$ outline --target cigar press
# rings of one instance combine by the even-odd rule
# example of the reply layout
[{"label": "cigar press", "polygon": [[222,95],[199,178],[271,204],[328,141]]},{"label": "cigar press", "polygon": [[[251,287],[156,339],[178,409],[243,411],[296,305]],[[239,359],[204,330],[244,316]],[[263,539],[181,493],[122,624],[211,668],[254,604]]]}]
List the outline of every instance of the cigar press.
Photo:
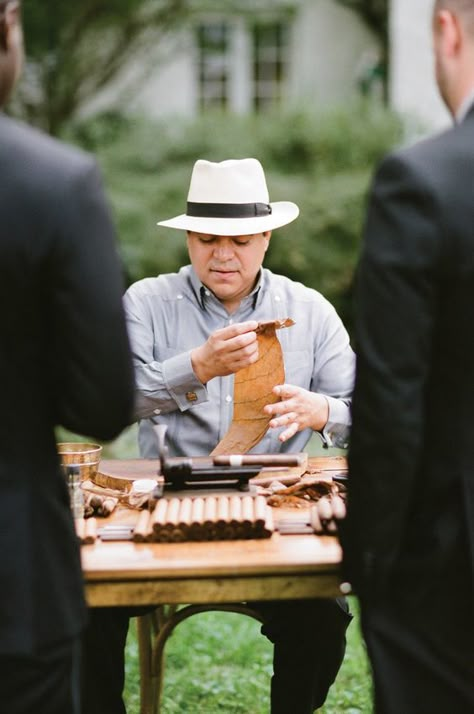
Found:
[{"label": "cigar press", "polygon": [[249,479],[257,475],[262,470],[262,465],[258,464],[242,466],[220,465],[211,463],[207,464],[200,463],[191,457],[169,457],[166,442],[167,425],[159,424],[153,426],[158,442],[158,450],[160,465],[160,473],[164,480],[165,489],[182,490],[188,488],[209,488],[221,487],[225,488],[234,487],[243,491],[249,490]]}]

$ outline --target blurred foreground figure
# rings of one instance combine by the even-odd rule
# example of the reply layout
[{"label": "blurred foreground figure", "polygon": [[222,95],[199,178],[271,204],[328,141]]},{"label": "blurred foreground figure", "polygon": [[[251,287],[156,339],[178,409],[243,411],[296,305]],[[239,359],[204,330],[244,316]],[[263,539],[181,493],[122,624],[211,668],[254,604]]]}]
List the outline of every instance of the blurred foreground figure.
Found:
[{"label": "blurred foreground figure", "polygon": [[[78,710],[78,639],[86,618],[79,553],[66,488],[57,460],[54,429],[56,425],[103,440],[115,437],[130,420],[133,396],[131,361],[121,303],[122,285],[114,235],[96,167],[90,158],[0,114],[0,303],[2,311],[2,333],[0,345],[1,398],[3,414],[0,449],[0,710],[9,714],[75,714]],[[4,104],[20,71],[23,53],[18,1],[0,2],[0,104]]]},{"label": "blurred foreground figure", "polygon": [[361,599],[363,629],[374,671],[376,713],[381,714],[471,714],[474,710],[474,331],[472,316],[474,301],[474,0],[439,0],[435,4],[433,22],[436,76],[440,92],[455,120],[453,129],[389,156],[380,166],[372,189],[364,244],[357,281],[356,302],[358,358],[351,441],[348,515],[341,527],[346,575]]}]

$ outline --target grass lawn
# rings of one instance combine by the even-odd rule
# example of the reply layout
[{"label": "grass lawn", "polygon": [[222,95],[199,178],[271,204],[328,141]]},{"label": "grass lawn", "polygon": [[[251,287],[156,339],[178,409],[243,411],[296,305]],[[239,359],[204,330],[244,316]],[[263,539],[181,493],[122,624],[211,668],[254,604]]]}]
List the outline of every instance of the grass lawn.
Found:
[{"label": "grass lawn", "polygon": [[[269,688],[272,669],[272,646],[259,632],[260,624],[247,617],[230,613],[203,613],[181,623],[172,634],[166,647],[165,683],[161,714],[179,714],[187,712],[197,714],[269,714]],[[345,660],[321,714],[369,714],[371,709],[370,678],[368,664],[359,630],[356,601],[351,598],[351,609],[355,616],[349,628],[347,650]],[[127,644],[126,700],[128,714],[139,714],[139,692],[138,651],[134,625],[131,626]]]}]

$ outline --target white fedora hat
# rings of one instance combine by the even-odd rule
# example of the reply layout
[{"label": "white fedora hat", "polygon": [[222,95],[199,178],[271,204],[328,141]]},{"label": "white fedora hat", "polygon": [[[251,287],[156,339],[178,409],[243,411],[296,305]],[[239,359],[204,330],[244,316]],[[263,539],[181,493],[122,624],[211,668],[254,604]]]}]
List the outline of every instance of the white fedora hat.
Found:
[{"label": "white fedora hat", "polygon": [[245,235],[264,232],[287,224],[297,218],[300,208],[294,203],[285,201],[270,203],[264,172],[260,162],[252,157],[239,160],[228,160],[217,163],[199,159],[194,165],[187,200],[187,213],[157,223],[162,226],[213,235]]}]

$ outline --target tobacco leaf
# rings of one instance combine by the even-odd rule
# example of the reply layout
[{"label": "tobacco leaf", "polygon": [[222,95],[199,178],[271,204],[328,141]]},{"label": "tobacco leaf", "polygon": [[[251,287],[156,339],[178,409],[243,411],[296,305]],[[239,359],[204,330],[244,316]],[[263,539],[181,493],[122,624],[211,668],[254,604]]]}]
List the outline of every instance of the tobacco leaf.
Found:
[{"label": "tobacco leaf", "polygon": [[284,383],[285,377],[283,357],[280,343],[276,335],[276,329],[293,326],[294,321],[289,318],[283,320],[276,320],[260,323],[256,329],[259,352],[259,358],[255,363],[238,371],[235,375],[234,382],[234,409],[232,422],[230,428],[210,455],[227,454],[245,454],[262,439],[267,430],[271,417],[262,411],[265,405],[277,402],[279,398],[272,393],[273,386]]}]

